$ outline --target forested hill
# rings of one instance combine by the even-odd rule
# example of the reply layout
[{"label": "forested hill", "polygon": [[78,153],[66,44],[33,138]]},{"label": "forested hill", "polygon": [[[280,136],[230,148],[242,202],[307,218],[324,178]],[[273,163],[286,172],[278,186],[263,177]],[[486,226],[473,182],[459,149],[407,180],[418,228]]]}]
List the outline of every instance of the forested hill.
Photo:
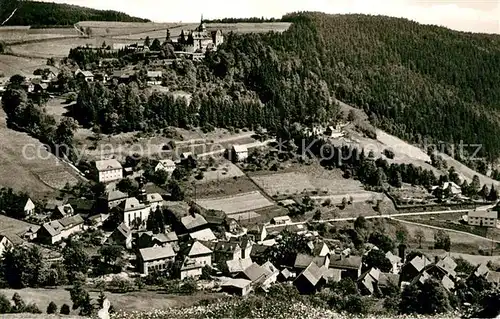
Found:
[{"label": "forested hill", "polygon": [[132,22],[147,22],[148,20],[130,16],[124,13],[110,10],[98,10],[74,5],[32,1],[6,0],[1,0],[0,2],[3,8],[0,8],[0,20],[6,20],[15,8],[19,8],[5,25],[20,25],[43,26],[59,26],[72,25],[80,21],[109,21]]},{"label": "forested hill", "polygon": [[[292,26],[282,34],[255,36],[229,36],[224,48],[217,53],[213,70],[241,78],[258,92],[263,100],[276,100],[276,95],[283,96],[276,88],[280,79],[290,81],[296,77],[317,76],[326,83],[339,99],[365,109],[374,124],[407,140],[419,142],[429,138],[458,144],[461,139],[466,144],[483,144],[484,154],[496,159],[500,154],[500,36],[463,33],[436,26],[423,25],[404,19],[379,16],[355,15],[330,15],[319,13],[295,13],[284,17],[282,21],[293,22]],[[272,69],[269,65],[282,64]]]},{"label": "forested hill", "polygon": [[364,108],[376,124],[406,139],[418,141],[427,136],[445,141],[483,144],[486,151],[496,158],[500,153],[500,126],[498,122],[500,109],[500,36],[463,33],[436,26],[421,25],[410,20],[378,16],[354,15],[331,15],[312,13],[291,15],[285,18],[296,23],[284,37],[285,47],[299,53],[302,59],[308,61],[335,91],[338,98]]}]

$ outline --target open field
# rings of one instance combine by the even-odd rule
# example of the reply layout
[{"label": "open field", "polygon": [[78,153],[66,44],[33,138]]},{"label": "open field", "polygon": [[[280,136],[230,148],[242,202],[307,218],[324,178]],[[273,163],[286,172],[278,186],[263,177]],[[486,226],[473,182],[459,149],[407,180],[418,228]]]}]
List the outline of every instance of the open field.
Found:
[{"label": "open field", "polygon": [[197,183],[205,183],[213,181],[217,181],[231,178],[244,176],[244,173],[234,164],[226,160],[224,160],[219,164],[215,167],[211,168],[204,172],[203,179],[197,181]]},{"label": "open field", "polygon": [[264,189],[269,196],[282,195],[297,195],[304,192],[317,192],[326,195],[341,195],[348,196],[352,193],[364,192],[361,182],[351,179],[344,179],[340,170],[327,170],[315,164],[310,166],[294,166],[282,173],[275,173],[264,175],[252,175],[251,177],[254,182]]},{"label": "open field", "polygon": [[44,146],[37,140],[22,132],[15,131],[7,127],[6,120],[6,116],[2,108],[0,110],[0,145],[0,185],[4,186],[11,187],[18,191],[26,191],[31,195],[38,198],[53,194],[56,190],[52,186],[63,185],[67,183],[74,184],[79,181],[66,167],[60,160],[46,150]]},{"label": "open field", "polygon": [[311,196],[311,198],[319,203],[323,203],[324,201],[328,199],[334,204],[341,204],[344,198],[351,199],[353,203],[363,202],[370,201],[375,203],[378,200],[384,200],[385,196],[384,194],[367,191],[360,191],[353,193],[349,193],[349,196],[341,194],[334,195],[316,196]]},{"label": "open field", "polygon": [[386,133],[380,130],[377,130],[377,140],[385,145],[389,146],[393,150],[396,155],[405,156],[409,158],[414,159],[420,160],[426,162],[430,162],[430,157],[424,152],[419,148],[404,141],[392,135]]},{"label": "open field", "polygon": [[22,233],[28,228],[35,225],[23,221],[5,216],[0,214],[0,233],[9,233],[18,234]]},{"label": "open field", "polygon": [[33,42],[10,46],[11,51],[16,55],[27,57],[47,58],[51,57],[60,58],[67,57],[69,53],[70,49],[80,46],[90,45],[96,47],[100,47],[104,41],[107,45],[112,45],[113,43],[128,44],[132,43],[131,41],[117,40],[109,38],[102,38],[85,38],[63,39],[57,39],[40,43]]},{"label": "open field", "polygon": [[[145,311],[153,309],[165,309],[175,307],[182,307],[194,305],[201,300],[212,300],[220,298],[223,294],[200,292],[194,295],[187,296],[171,295],[160,292],[142,291],[120,294],[106,292],[106,295],[115,309],[126,311]],[[54,289],[36,289],[29,288],[20,290],[6,289],[0,289],[0,293],[4,294],[10,299],[14,293],[18,293],[27,304],[33,302],[37,304],[40,309],[45,310],[50,302],[54,301],[59,308],[65,303],[72,306],[69,291],[62,288]],[[97,299],[99,292],[89,292],[92,299]],[[75,310],[76,315],[79,310]]]},{"label": "open field", "polygon": [[265,197],[258,191],[246,193],[227,197],[207,199],[203,199],[197,200],[197,204],[198,204],[206,209],[219,210],[223,211],[229,215],[242,212],[253,211],[267,207],[271,206],[274,204]]},{"label": "open field", "polygon": [[69,28],[56,28],[38,29],[20,28],[0,27],[0,38],[7,43],[17,42],[22,41],[28,41],[46,39],[55,39],[63,37],[77,37],[79,34],[73,27]]},{"label": "open field", "polygon": [[8,55],[0,55],[0,73],[3,73],[5,77],[9,77],[13,75],[18,74],[25,76],[33,76],[34,71],[39,68],[50,68],[55,71],[55,68],[49,67],[46,64],[46,59],[40,58],[29,58],[19,57]]},{"label": "open field", "polygon": [[500,182],[493,179],[477,172],[464,165],[451,157],[442,153],[438,154],[444,158],[448,164],[448,167],[455,166],[456,171],[460,173],[461,177],[465,178],[469,183],[472,181],[474,175],[478,175],[480,180],[481,184],[487,184],[489,188],[492,184],[496,186],[500,186]]},{"label": "open field", "polygon": [[[246,176],[242,176],[233,178],[220,180],[219,181],[215,180],[210,182],[203,183],[199,188],[197,183],[196,194],[196,198],[210,199],[210,198],[227,196],[238,195],[238,194],[251,192],[259,190],[255,184]],[[195,195],[194,188],[195,187],[191,187],[186,190],[186,194],[192,197]]]}]

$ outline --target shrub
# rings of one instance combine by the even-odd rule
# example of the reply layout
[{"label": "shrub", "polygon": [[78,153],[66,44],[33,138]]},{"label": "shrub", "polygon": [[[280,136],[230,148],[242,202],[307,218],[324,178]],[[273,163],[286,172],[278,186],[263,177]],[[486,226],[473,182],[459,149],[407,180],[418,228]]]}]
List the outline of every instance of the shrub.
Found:
[{"label": "shrub", "polygon": [[70,306],[66,304],[63,304],[60,310],[60,314],[67,315],[71,314],[70,313]]},{"label": "shrub", "polygon": [[35,303],[30,303],[25,307],[23,312],[37,314],[41,314],[42,312]]},{"label": "shrub", "polygon": [[12,308],[11,304],[7,297],[3,294],[0,294],[0,314],[9,313],[11,312]]},{"label": "shrub", "polygon": [[56,314],[58,309],[56,304],[52,301],[51,301],[48,306],[46,311],[48,315],[49,314]]}]

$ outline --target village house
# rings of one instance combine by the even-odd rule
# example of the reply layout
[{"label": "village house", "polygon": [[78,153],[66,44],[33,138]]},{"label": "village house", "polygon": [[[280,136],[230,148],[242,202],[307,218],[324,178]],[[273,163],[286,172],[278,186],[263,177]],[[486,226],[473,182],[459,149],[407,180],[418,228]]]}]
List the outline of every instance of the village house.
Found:
[{"label": "village house", "polygon": [[301,272],[294,281],[294,285],[301,294],[310,294],[314,293],[320,289],[326,282],[326,281],[323,275],[323,270],[314,263],[313,262]]},{"label": "village house", "polygon": [[36,208],[34,203],[33,202],[30,198],[28,198],[25,204],[23,209],[24,215],[25,216],[32,216],[34,213]]},{"label": "village house", "polygon": [[342,271],[341,278],[350,278],[355,281],[361,276],[362,258],[359,256],[353,256],[349,255],[345,256],[342,254],[337,255],[330,256],[329,268],[338,269]]},{"label": "village house", "polygon": [[23,244],[23,240],[18,236],[14,234],[8,233],[3,233],[5,234],[0,234],[0,257],[2,257],[5,252],[15,246]]},{"label": "village house", "polygon": [[94,82],[94,74],[90,71],[83,71],[79,69],[75,72],[75,78],[85,80],[83,81],[90,82]]},{"label": "village house", "polygon": [[100,160],[95,162],[95,167],[97,171],[97,181],[99,182],[106,183],[123,179],[123,169],[121,164],[115,159],[108,159],[106,160]]},{"label": "village house", "polygon": [[139,248],[143,248],[159,246],[165,246],[168,244],[172,246],[175,251],[178,244],[178,238],[175,232],[162,233],[158,234],[154,234],[150,231],[139,234],[137,241],[137,245]]},{"label": "village house", "polygon": [[250,256],[254,242],[252,241],[250,237],[246,235],[238,238],[230,238],[230,241],[236,241],[238,244],[241,250],[241,258],[245,259],[246,258],[250,258]]},{"label": "village house", "polygon": [[190,214],[181,218],[180,222],[186,232],[191,233],[208,227],[208,224],[206,220],[202,215],[195,213],[194,214]]},{"label": "village house", "polygon": [[147,275],[153,272],[158,272],[166,270],[171,263],[173,263],[176,255],[171,245],[168,244],[164,246],[151,247],[147,248],[143,248],[139,250],[138,259],[138,266],[139,270],[142,274]]},{"label": "village house", "polygon": [[265,290],[267,290],[272,283],[276,282],[279,272],[274,265],[273,266],[270,262],[266,262],[261,266],[256,263],[254,263],[245,269],[245,270],[236,276],[240,278],[246,279],[251,281],[254,287],[259,287]]},{"label": "village house", "polygon": [[281,216],[272,218],[270,222],[273,225],[282,225],[292,223],[290,216],[286,215],[285,216]]},{"label": "village house", "polygon": [[40,228],[37,233],[37,238],[40,242],[48,244],[53,244],[58,242],[68,237],[73,234],[83,231],[84,222],[83,218],[79,215],[74,215],[57,220],[45,223]]},{"label": "village house", "polygon": [[248,148],[244,145],[233,145],[231,149],[231,155],[230,159],[233,161],[237,162],[241,162],[247,159],[248,157]]},{"label": "village house", "polygon": [[497,285],[500,284],[500,272],[490,270],[487,265],[483,263],[483,264],[478,265],[475,270],[468,278],[473,277],[482,278],[489,282],[489,283]]},{"label": "village house", "polygon": [[498,213],[497,211],[491,210],[483,210],[477,209],[468,212],[467,220],[468,224],[472,226],[491,227],[497,227]]},{"label": "village house", "polygon": [[342,130],[343,126],[340,124],[338,124],[334,126],[328,126],[325,131],[324,134],[329,137],[334,138],[339,138],[344,136],[345,135],[343,131]]},{"label": "village house", "polygon": [[100,82],[105,83],[109,80],[109,77],[107,73],[105,72],[98,72],[94,74],[94,79],[96,82]]},{"label": "village house", "polygon": [[308,246],[311,250],[311,254],[312,256],[321,257],[329,256],[330,254],[330,250],[328,246],[324,241],[320,240],[321,241],[310,241],[308,242]]},{"label": "village house", "polygon": [[402,261],[400,257],[396,255],[395,255],[390,251],[388,251],[385,255],[387,259],[391,262],[392,266],[392,268],[391,272],[395,274],[398,274],[400,271],[402,265]]},{"label": "village house", "polygon": [[461,187],[456,184],[457,183],[451,182],[444,182],[442,185],[438,186],[434,186],[430,189],[435,196],[438,190],[441,192],[442,196],[448,197],[452,197],[451,198],[460,196],[462,193]]},{"label": "village house", "polygon": [[233,278],[221,277],[220,280],[221,281],[220,286],[222,291],[227,293],[236,295],[241,296],[245,296],[249,294],[252,290],[252,283],[250,280],[238,278]]},{"label": "village house", "polygon": [[296,271],[299,272],[308,267],[311,263],[315,263],[318,267],[324,267],[328,268],[329,266],[330,260],[329,255],[322,256],[322,257],[319,256],[315,257],[310,255],[304,254],[299,254],[301,253],[297,254],[293,266]]},{"label": "village house", "polygon": [[230,276],[235,276],[242,272],[253,264],[251,258],[247,258],[243,259],[234,259],[226,260],[225,262]]},{"label": "village house", "polygon": [[367,295],[373,295],[377,289],[377,285],[379,278],[380,274],[380,270],[376,268],[371,268],[363,274],[361,276],[358,280],[357,283],[359,289],[362,294]]},{"label": "village house", "polygon": [[95,213],[95,207],[96,201],[91,199],[81,198],[72,198],[68,199],[68,204],[70,204],[73,209],[75,214],[78,214],[82,216],[88,216]]},{"label": "village house", "polygon": [[195,241],[182,249],[184,258],[181,268],[180,279],[191,277],[199,277],[202,273],[202,269],[206,266],[212,266],[212,250],[203,244],[198,241]]},{"label": "village house", "polygon": [[61,219],[70,216],[74,215],[74,211],[71,205],[69,204],[64,204],[66,205],[61,205],[56,207],[55,211],[52,213],[51,218],[54,219]]},{"label": "village house", "polygon": [[254,244],[251,250],[250,257],[254,262],[259,263],[263,263],[267,261],[267,257],[266,253],[269,248],[268,246],[258,244]]},{"label": "village house", "polygon": [[124,223],[119,224],[117,227],[107,239],[105,244],[114,245],[118,245],[126,248],[127,249],[131,249],[132,247],[132,232],[130,228]]},{"label": "village house", "polygon": [[423,269],[427,266],[431,264],[431,262],[424,256],[415,256],[414,258],[410,260],[402,266],[401,271],[401,281],[410,282],[416,277],[417,277]]},{"label": "village house", "polygon": [[30,79],[26,79],[21,85],[21,89],[22,88],[28,93],[33,93],[35,89],[35,86]]},{"label": "village house", "polygon": [[161,85],[162,83],[162,71],[147,71],[147,84],[150,85]]},{"label": "village house", "polygon": [[163,171],[167,172],[170,177],[175,170],[176,168],[175,162],[170,159],[166,159],[164,160],[160,160],[155,167],[155,172],[160,171],[160,170]]},{"label": "village house", "polygon": [[241,248],[237,242],[233,241],[220,241],[215,245],[214,252],[214,256],[215,262],[219,263],[224,262],[230,260],[235,260],[242,259],[242,253]]}]

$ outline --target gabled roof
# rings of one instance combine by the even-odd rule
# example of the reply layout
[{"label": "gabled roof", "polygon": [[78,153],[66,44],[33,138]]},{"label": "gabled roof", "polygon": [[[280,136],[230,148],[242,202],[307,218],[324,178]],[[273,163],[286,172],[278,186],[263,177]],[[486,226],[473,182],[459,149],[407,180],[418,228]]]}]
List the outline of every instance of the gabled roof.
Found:
[{"label": "gabled roof", "polygon": [[322,241],[318,241],[313,244],[312,253],[313,256],[326,256],[330,251],[329,247]]},{"label": "gabled roof", "polygon": [[57,221],[65,228],[74,226],[79,225],[84,223],[84,221],[82,217],[78,214],[77,215],[65,217]]},{"label": "gabled roof", "polygon": [[165,167],[174,167],[176,166],[174,161],[170,159],[166,159],[162,160],[159,160],[158,162]]},{"label": "gabled roof", "polygon": [[100,160],[95,162],[96,168],[99,171],[104,171],[111,170],[122,169],[122,165],[115,159],[109,159],[105,160]]},{"label": "gabled roof", "polygon": [[60,234],[63,227],[59,222],[59,221],[55,220],[57,221],[53,221],[46,223],[43,224],[42,227],[44,229],[49,233],[49,235],[53,237],[58,235]]},{"label": "gabled roof", "polygon": [[220,278],[221,282],[221,286],[224,287],[235,287],[240,289],[244,289],[249,286],[250,286],[252,282],[250,280],[238,278],[232,278],[222,277]]},{"label": "gabled roof", "polygon": [[475,276],[480,277],[482,276],[483,277],[487,275],[490,271],[486,264],[480,264],[476,269],[474,273]]},{"label": "gabled roof", "polygon": [[19,245],[23,243],[23,240],[17,235],[13,233],[7,232],[6,233],[0,234],[0,241],[2,238],[6,238],[9,241],[14,245]]},{"label": "gabled roof", "polygon": [[275,273],[279,273],[279,270],[269,261],[268,261],[261,266],[262,267],[266,269],[271,273],[273,274]]},{"label": "gabled roof", "polygon": [[423,268],[431,263],[425,256],[419,257],[421,256],[417,256],[413,258],[408,264],[412,265],[416,270],[420,272]]},{"label": "gabled roof", "polygon": [[323,273],[321,269],[315,263],[311,263],[307,268],[302,271],[302,273],[296,278],[302,277],[306,278],[311,284],[312,286],[316,286],[318,283],[323,277]]},{"label": "gabled roof", "polygon": [[326,268],[325,266],[321,267],[321,268],[323,272],[323,277],[328,281],[334,282],[338,282],[341,280],[342,276],[342,270],[333,268]]},{"label": "gabled roof", "polygon": [[24,209],[25,210],[29,209],[33,209],[35,206],[33,202],[30,198],[28,198],[25,204]]},{"label": "gabled roof", "polygon": [[386,287],[390,285],[391,284],[395,286],[398,286],[399,282],[399,277],[401,277],[397,274],[387,273],[381,272],[379,278],[378,283],[379,287]]},{"label": "gabled roof", "polygon": [[203,268],[205,265],[199,262],[198,263],[196,259],[192,259],[188,257],[185,257],[181,269],[181,271],[185,271],[187,270]]},{"label": "gabled roof", "polygon": [[169,242],[176,241],[178,240],[177,233],[176,235],[175,231],[173,231],[166,234],[163,233],[154,235],[154,238],[160,242],[165,243]]},{"label": "gabled roof", "polygon": [[234,151],[234,152],[239,153],[244,152],[248,152],[248,149],[246,145],[238,145],[236,144],[232,146],[232,147]]},{"label": "gabled roof", "polygon": [[107,200],[108,202],[122,199],[126,199],[128,196],[128,195],[118,190],[112,190],[114,191],[110,191],[107,195]]},{"label": "gabled roof", "polygon": [[253,245],[251,251],[250,256],[255,257],[263,256],[265,253],[268,248],[269,250],[269,247],[264,245]]},{"label": "gabled roof", "polygon": [[449,291],[453,290],[455,288],[455,284],[454,283],[448,276],[444,276],[441,282],[444,288],[448,290]]},{"label": "gabled roof", "polygon": [[246,259],[241,259],[229,260],[225,261],[228,268],[229,273],[236,273],[243,272],[244,270],[252,265],[252,261],[251,258],[244,258]]},{"label": "gabled roof", "polygon": [[193,217],[193,215],[188,215],[181,218],[181,222],[184,227],[188,230],[196,228],[207,224],[207,222],[204,217],[199,214],[195,213]]},{"label": "gabled roof", "polygon": [[212,252],[212,250],[211,250],[201,243],[199,241],[195,241],[189,249],[188,254],[186,254],[190,257],[194,257],[202,255],[211,254]]},{"label": "gabled roof", "polygon": [[131,229],[124,223],[121,223],[116,229],[116,231],[124,237],[127,238],[132,235]]},{"label": "gabled roof", "polygon": [[192,239],[206,241],[213,241],[217,240],[216,236],[214,234],[211,229],[207,228],[200,230],[189,234]]},{"label": "gabled roof", "polygon": [[243,272],[245,276],[246,277],[253,282],[256,282],[266,278],[273,273],[269,271],[269,270],[263,267],[262,267],[256,263],[253,263],[253,264],[246,268]]},{"label": "gabled roof", "polygon": [[171,258],[176,256],[176,254],[173,249],[171,245],[167,244],[165,246],[161,247],[161,246],[145,248],[139,250],[139,253],[143,261],[148,261],[162,259]]},{"label": "gabled roof", "polygon": [[294,264],[294,268],[297,268],[302,269],[307,268],[310,263],[313,262],[319,267],[323,266],[325,264],[326,260],[326,256],[320,257],[316,257],[306,254],[300,254],[300,253],[296,255],[296,256]]},{"label": "gabled roof", "polygon": [[354,256],[342,257],[336,255],[332,257],[331,256],[330,261],[329,268],[350,269],[359,269],[361,266],[362,262],[362,258],[358,256]]}]

